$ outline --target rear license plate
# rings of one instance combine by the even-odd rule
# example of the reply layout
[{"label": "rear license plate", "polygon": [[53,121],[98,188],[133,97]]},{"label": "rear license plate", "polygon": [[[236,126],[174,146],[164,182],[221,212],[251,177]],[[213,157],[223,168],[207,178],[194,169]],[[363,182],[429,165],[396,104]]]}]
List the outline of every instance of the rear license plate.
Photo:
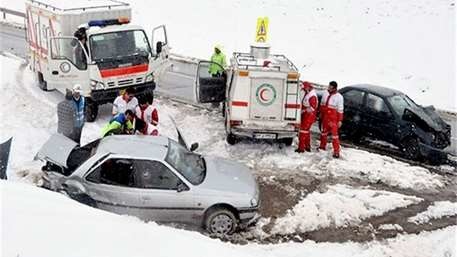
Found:
[{"label": "rear license plate", "polygon": [[276,134],[264,133],[255,133],[254,136],[254,138],[259,139],[276,139]]}]

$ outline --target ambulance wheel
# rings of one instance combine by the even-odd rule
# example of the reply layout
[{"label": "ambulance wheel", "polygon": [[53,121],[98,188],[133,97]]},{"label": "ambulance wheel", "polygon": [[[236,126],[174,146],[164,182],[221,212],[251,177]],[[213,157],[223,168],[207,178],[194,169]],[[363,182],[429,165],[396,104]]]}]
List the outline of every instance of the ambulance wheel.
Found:
[{"label": "ambulance wheel", "polygon": [[287,146],[291,146],[293,142],[293,139],[295,138],[284,138],[280,140],[280,142],[285,144]]},{"label": "ambulance wheel", "polygon": [[48,91],[47,87],[47,83],[44,79],[43,74],[40,72],[37,73],[38,80],[38,84],[39,88],[43,90],[44,91]]},{"label": "ambulance wheel", "polygon": [[91,99],[90,98],[86,98],[86,111],[85,109],[86,121],[89,122],[93,122],[96,120],[98,113],[98,104]]},{"label": "ambulance wheel", "polygon": [[229,133],[226,138],[227,143],[231,145],[233,145],[237,143],[238,141],[237,137],[234,134],[230,133]]}]

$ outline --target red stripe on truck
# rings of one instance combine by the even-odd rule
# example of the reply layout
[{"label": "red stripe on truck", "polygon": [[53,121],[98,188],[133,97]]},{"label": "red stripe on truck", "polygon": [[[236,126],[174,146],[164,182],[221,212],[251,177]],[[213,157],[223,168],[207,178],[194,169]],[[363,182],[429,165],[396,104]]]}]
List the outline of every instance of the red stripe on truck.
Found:
[{"label": "red stripe on truck", "polygon": [[294,109],[299,109],[301,108],[300,104],[285,104],[285,108]]},{"label": "red stripe on truck", "polygon": [[132,74],[137,73],[146,72],[148,69],[148,64],[141,64],[143,65],[138,65],[134,66],[117,68],[112,69],[102,70],[100,72],[102,78],[117,76]]},{"label": "red stripe on truck", "polygon": [[248,106],[248,102],[240,101],[232,101],[232,106],[246,107]]}]

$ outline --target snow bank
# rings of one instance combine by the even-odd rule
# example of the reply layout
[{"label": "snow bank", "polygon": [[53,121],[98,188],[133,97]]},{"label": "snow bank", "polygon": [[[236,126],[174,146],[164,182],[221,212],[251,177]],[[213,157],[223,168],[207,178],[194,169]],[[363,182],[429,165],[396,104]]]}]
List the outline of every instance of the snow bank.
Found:
[{"label": "snow bank", "polygon": [[135,218],[113,214],[82,205],[60,194],[24,184],[4,181],[0,181],[1,205],[2,209],[0,213],[2,222],[1,233],[1,257],[59,257],[63,256],[72,257],[94,256],[101,257],[133,256],[137,257],[150,256],[222,256],[289,257],[293,256],[322,257],[350,257],[355,256],[386,257],[413,257],[436,256],[456,257],[455,240],[456,226],[431,232],[425,232],[418,235],[402,235],[392,239],[364,244],[352,243],[318,243],[311,241],[270,245],[249,244],[244,246],[231,244],[208,238],[196,232],[191,232],[150,223],[144,223]]},{"label": "snow bank", "polygon": [[358,224],[364,219],[375,216],[379,216],[391,210],[404,207],[422,201],[422,199],[412,196],[408,196],[393,192],[354,188],[342,185],[330,186],[325,193],[314,192],[308,195],[283,217],[277,219],[272,230],[272,234],[282,234],[301,233],[327,227],[345,227]]},{"label": "snow bank", "polygon": [[426,211],[420,213],[408,219],[409,222],[413,222],[419,224],[427,223],[428,222],[433,219],[437,219],[448,216],[452,216],[457,215],[457,202],[444,201],[440,201],[438,202],[434,202],[433,205],[429,206]]}]

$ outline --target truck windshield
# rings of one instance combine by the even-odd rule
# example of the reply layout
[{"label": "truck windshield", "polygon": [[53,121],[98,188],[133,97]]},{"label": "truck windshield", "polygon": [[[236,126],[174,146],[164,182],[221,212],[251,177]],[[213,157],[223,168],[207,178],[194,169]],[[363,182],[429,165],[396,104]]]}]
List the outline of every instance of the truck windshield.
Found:
[{"label": "truck windshield", "polygon": [[101,61],[117,59],[124,57],[138,56],[147,57],[151,52],[148,40],[143,30],[131,30],[129,31],[119,31],[94,35],[90,36],[90,45],[92,60],[96,61]]},{"label": "truck windshield", "polygon": [[172,166],[191,183],[194,185],[202,184],[206,174],[206,167],[204,158],[200,155],[193,153],[189,151],[178,143],[170,139],[169,140],[168,152],[165,161],[169,163]]}]

